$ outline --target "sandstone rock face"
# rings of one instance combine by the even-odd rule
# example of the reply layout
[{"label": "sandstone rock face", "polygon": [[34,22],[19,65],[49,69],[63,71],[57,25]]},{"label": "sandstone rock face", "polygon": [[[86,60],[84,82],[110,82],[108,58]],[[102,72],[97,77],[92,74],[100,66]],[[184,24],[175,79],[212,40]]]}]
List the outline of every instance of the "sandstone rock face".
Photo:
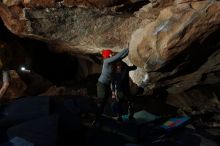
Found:
[{"label": "sandstone rock face", "polygon": [[[138,66],[138,70],[130,74],[135,84],[140,85],[146,75],[150,77],[146,88],[151,89],[164,87],[169,93],[178,93],[200,84],[212,84],[214,80],[219,77],[217,73],[219,71],[220,63],[219,55],[220,41],[220,2],[213,0],[168,0],[164,1],[158,0],[151,0],[148,5],[144,4],[138,11],[132,11],[133,7],[138,3],[131,1],[122,1],[110,0],[106,1],[96,0],[67,0],[61,1],[49,0],[45,1],[29,0],[24,0],[20,4],[9,1],[0,4],[0,15],[6,26],[13,33],[21,37],[26,37],[47,42],[51,46],[51,50],[58,52],[67,52],[71,54],[90,55],[97,56],[102,49],[113,48],[113,51],[119,52],[122,48],[129,47],[130,51],[126,62]],[[123,11],[116,11],[118,7],[123,8]],[[134,5],[125,5],[130,2]]]},{"label": "sandstone rock face", "polygon": [[23,0],[23,3],[25,7],[32,8],[42,8],[55,7],[55,0]]},{"label": "sandstone rock face", "polygon": [[[143,72],[150,72],[152,82],[160,86],[165,86],[169,85],[168,91],[172,93],[180,92],[190,88],[191,87],[199,84],[203,74],[207,74],[212,70],[218,70],[219,59],[217,59],[219,54],[219,40],[213,39],[218,37],[220,18],[220,3],[213,1],[203,1],[199,2],[194,2],[181,4],[168,7],[162,10],[156,20],[137,30],[133,34],[130,43],[130,50],[129,57],[132,63],[144,69]],[[201,57],[197,56],[201,55]]]},{"label": "sandstone rock face", "polygon": [[103,8],[115,5],[118,5],[124,3],[129,2],[129,0],[104,0],[106,1],[100,0],[63,0],[63,4],[68,7],[77,6],[86,7],[90,7]]},{"label": "sandstone rock face", "polygon": [[25,91],[27,87],[25,83],[22,81],[20,77],[15,70],[10,70],[9,73],[11,82],[10,80],[10,84],[7,91],[6,92],[3,97],[3,100],[8,101],[18,98],[25,95]]},{"label": "sandstone rock face", "polygon": [[170,60],[180,53],[192,44],[195,40],[200,39],[204,39],[219,28],[220,18],[219,10],[220,8],[220,3],[214,3],[206,1],[205,2],[195,3],[188,3],[170,7],[163,9],[158,17],[154,22],[150,23],[143,28],[138,29],[133,35],[130,44],[130,49],[133,53],[130,53],[130,57],[136,59],[132,59],[133,63],[139,65],[137,66],[146,67],[150,71],[156,70],[160,68]]},{"label": "sandstone rock face", "polygon": [[114,48],[113,51],[119,51],[121,48],[128,47],[128,43],[133,30],[136,28],[138,23],[140,23],[137,18],[134,17],[122,16],[109,10],[102,10],[87,8],[89,9],[81,8],[68,8],[68,7],[52,9],[23,9],[23,18],[17,16],[4,5],[2,3],[0,6],[1,16],[5,24],[9,30],[18,35],[24,37],[28,37],[46,41],[58,47],[59,51],[71,52],[80,53],[96,53],[100,51],[105,48]]},{"label": "sandstone rock face", "polygon": [[2,3],[3,3],[9,7],[11,6],[18,5],[23,1],[21,0],[3,0]]}]

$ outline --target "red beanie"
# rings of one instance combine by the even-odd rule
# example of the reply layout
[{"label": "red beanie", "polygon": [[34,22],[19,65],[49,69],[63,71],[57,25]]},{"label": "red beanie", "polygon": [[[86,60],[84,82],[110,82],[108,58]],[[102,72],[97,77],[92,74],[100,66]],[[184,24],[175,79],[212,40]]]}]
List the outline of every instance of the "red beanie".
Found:
[{"label": "red beanie", "polygon": [[102,52],[102,56],[105,60],[105,58],[109,58],[111,53],[112,53],[112,50],[103,50]]}]

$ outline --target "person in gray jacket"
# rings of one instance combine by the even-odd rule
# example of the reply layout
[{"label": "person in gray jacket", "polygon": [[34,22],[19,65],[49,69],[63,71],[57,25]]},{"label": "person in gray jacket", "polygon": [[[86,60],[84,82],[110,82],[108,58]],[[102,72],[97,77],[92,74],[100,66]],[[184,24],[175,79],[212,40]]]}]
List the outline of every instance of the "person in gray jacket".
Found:
[{"label": "person in gray jacket", "polygon": [[98,77],[97,90],[97,95],[98,99],[97,103],[98,111],[98,116],[102,114],[104,110],[105,105],[110,94],[110,84],[111,82],[113,69],[112,68],[113,63],[117,62],[117,61],[121,60],[127,56],[129,51],[129,50],[127,47],[120,52],[113,56],[113,54],[112,50],[104,50],[102,51],[103,63],[101,74],[99,78]]}]

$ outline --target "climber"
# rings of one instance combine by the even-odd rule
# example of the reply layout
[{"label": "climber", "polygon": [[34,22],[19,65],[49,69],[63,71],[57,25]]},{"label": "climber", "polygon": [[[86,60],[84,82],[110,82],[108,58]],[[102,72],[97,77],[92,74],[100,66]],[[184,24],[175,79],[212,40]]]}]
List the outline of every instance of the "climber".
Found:
[{"label": "climber", "polygon": [[8,65],[9,67],[11,57],[11,53],[9,49],[7,48],[9,48],[5,42],[1,41],[0,42],[0,70],[2,74],[2,85],[0,91],[0,99],[2,99],[2,98],[6,92],[9,86],[9,82],[10,78],[9,77],[9,73],[7,69]]},{"label": "climber", "polygon": [[3,80],[2,86],[0,90],[0,100],[1,100],[7,90],[9,86],[9,80],[10,82],[9,75],[9,74],[7,70],[2,70],[2,80],[3,78],[2,82]]},{"label": "climber", "polygon": [[129,50],[127,47],[120,52],[113,56],[113,54],[112,50],[104,50],[102,51],[103,63],[101,74],[98,79],[97,86],[97,96],[98,100],[97,101],[97,105],[98,109],[96,115],[96,119],[94,123],[99,119],[99,116],[103,113],[105,105],[110,94],[110,85],[112,73],[112,65],[113,63],[123,59],[124,58],[128,55]]},{"label": "climber", "polygon": [[126,100],[128,103],[128,116],[130,120],[133,118],[134,110],[133,111],[133,106],[131,98],[129,82],[129,71],[134,70],[138,67],[134,66],[128,66],[125,62],[121,61],[119,61],[115,63],[114,62],[113,69],[112,79],[111,86],[113,100],[112,105],[112,111],[116,114],[119,121],[122,121],[123,105],[124,104]]}]

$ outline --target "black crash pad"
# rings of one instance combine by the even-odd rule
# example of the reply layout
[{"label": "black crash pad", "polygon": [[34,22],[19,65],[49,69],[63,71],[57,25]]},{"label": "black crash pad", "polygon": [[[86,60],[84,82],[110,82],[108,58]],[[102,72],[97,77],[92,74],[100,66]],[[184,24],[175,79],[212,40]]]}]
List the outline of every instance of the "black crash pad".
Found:
[{"label": "black crash pad", "polygon": [[103,115],[100,118],[100,125],[102,126],[100,126],[102,130],[108,132],[118,135],[122,136],[126,141],[136,142],[138,137],[138,129],[137,125],[133,122],[129,123],[130,122],[120,122],[114,119],[113,119],[110,117]]},{"label": "black crash pad", "polygon": [[4,128],[12,126],[23,122],[26,121],[38,118],[43,116],[47,116],[49,113],[49,97],[45,96],[30,96],[28,97],[22,98],[15,101],[9,104],[4,106],[4,109],[1,109],[1,114],[4,115],[4,116],[0,118],[0,128]]},{"label": "black crash pad", "polygon": [[29,145],[33,144],[35,146],[55,146],[57,142],[58,123],[58,115],[52,115],[48,116],[33,120],[14,126],[8,129],[7,134],[10,140],[10,142],[13,142],[13,139],[17,138],[22,139],[30,143]]}]

